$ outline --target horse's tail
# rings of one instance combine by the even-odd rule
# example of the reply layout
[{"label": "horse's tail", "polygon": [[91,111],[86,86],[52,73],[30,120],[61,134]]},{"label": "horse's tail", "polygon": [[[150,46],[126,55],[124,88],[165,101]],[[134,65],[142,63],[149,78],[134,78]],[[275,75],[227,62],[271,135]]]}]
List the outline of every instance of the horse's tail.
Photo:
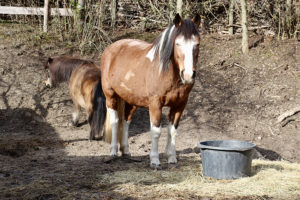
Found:
[{"label": "horse's tail", "polygon": [[[120,98],[118,98],[118,119],[119,117],[118,126],[118,132],[117,137],[119,144],[122,144],[122,140],[123,124],[124,111],[125,105],[124,101]],[[111,143],[112,137],[112,128],[110,122],[110,118],[109,113],[107,113],[105,125],[105,129],[104,134],[105,134],[104,138],[105,142],[110,143]]]},{"label": "horse's tail", "polygon": [[95,86],[93,92],[93,110],[91,114],[90,113],[89,118],[88,120],[91,128],[90,135],[89,139],[91,140],[95,139],[95,136],[98,135],[102,135],[103,128],[104,126],[107,113],[106,103],[106,99],[102,89],[101,79],[100,78],[98,82]]}]

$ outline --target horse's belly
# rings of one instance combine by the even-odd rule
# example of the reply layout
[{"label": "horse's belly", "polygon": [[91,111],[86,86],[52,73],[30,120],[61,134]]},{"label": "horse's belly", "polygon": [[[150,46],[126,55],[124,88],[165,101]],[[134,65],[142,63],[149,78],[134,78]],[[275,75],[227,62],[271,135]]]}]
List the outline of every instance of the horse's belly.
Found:
[{"label": "horse's belly", "polygon": [[133,105],[141,107],[147,107],[148,105],[148,96],[146,95],[146,91],[142,91],[141,89],[135,89],[129,85],[127,85],[122,82],[121,82],[120,86],[122,87],[115,88],[116,93],[125,101],[130,104]]}]

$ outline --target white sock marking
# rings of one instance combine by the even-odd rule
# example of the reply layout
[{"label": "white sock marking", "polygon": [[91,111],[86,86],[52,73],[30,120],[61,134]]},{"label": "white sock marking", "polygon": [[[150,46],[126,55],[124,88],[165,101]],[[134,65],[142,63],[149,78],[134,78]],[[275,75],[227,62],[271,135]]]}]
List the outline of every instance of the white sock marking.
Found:
[{"label": "white sock marking", "polygon": [[111,151],[110,155],[113,156],[117,156],[117,148],[118,150],[117,139],[118,123],[119,119],[118,116],[118,112],[116,110],[108,108],[107,110],[108,110],[110,117],[110,122],[112,129],[112,134],[111,147]]},{"label": "white sock marking", "polygon": [[156,165],[156,166],[160,165],[158,149],[158,141],[161,134],[161,125],[160,127],[156,127],[152,125],[152,123],[151,122],[151,127],[152,143],[152,148],[150,154],[151,165]]}]

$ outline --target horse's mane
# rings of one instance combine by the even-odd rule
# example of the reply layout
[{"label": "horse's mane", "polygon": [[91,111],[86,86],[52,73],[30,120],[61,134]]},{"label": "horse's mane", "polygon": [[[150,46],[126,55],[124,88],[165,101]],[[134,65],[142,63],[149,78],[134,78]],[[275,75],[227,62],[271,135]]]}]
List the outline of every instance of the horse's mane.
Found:
[{"label": "horse's mane", "polygon": [[156,56],[160,57],[159,58],[159,72],[163,71],[164,72],[169,70],[169,65],[171,60],[173,56],[174,45],[175,39],[178,35],[182,34],[183,35],[185,39],[190,39],[193,35],[197,35],[199,34],[196,27],[192,21],[190,20],[182,20],[180,26],[176,27],[177,26],[173,25],[170,26],[166,29],[156,38],[152,44],[152,47],[148,53],[147,56],[152,62]]},{"label": "horse's mane", "polygon": [[70,57],[64,56],[60,56],[58,57],[50,58],[49,57],[44,69],[48,69],[52,76],[52,80],[54,84],[66,81],[69,81],[70,78],[73,70],[83,64],[95,63],[93,61],[89,60],[84,60]]}]

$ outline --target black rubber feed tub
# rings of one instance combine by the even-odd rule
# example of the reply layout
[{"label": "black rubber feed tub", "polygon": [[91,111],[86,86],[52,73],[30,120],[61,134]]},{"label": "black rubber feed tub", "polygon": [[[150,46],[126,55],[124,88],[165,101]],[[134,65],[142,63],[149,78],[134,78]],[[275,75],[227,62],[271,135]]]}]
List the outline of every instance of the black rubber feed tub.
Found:
[{"label": "black rubber feed tub", "polygon": [[242,177],[251,176],[251,165],[252,161],[253,149],[256,145],[252,143],[243,141],[229,140],[218,140],[216,141],[205,141],[198,144],[201,150],[201,157],[202,161],[203,173],[206,176],[212,177],[218,179],[236,179]]}]

